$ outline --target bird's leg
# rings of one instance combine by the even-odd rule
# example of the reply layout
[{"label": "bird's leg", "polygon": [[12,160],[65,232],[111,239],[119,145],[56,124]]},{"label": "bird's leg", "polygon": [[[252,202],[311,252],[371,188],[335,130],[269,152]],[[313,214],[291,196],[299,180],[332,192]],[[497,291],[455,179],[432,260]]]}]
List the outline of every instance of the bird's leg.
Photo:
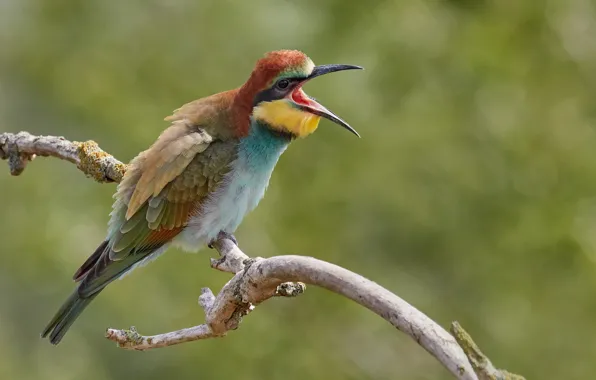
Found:
[{"label": "bird's leg", "polygon": [[224,231],[220,231],[217,237],[210,242],[209,241],[208,247],[213,250],[215,242],[222,239],[228,239],[232,241],[236,246],[238,246],[238,242],[234,235],[230,233]]},{"label": "bird's leg", "polygon": [[219,259],[210,259],[211,267],[224,272],[234,273],[238,273],[244,270],[246,266],[243,262],[248,258],[238,247],[237,239],[231,234],[223,231],[219,233],[217,238],[210,242],[209,246],[212,248],[216,248],[219,253]]}]

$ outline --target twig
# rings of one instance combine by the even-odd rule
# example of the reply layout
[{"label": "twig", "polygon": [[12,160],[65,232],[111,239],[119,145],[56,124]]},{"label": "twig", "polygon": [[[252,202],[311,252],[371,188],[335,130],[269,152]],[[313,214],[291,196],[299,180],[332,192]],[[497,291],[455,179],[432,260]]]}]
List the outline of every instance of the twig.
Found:
[{"label": "twig", "polygon": [[[123,349],[144,350],[174,345],[191,341],[224,336],[228,331],[236,329],[244,316],[254,309],[253,303],[257,305],[258,301],[251,302],[244,293],[245,284],[240,284],[248,279],[243,271],[254,263],[264,259],[249,259],[232,241],[222,234],[220,239],[214,244],[214,248],[223,253],[220,260],[212,259],[211,264],[213,268],[227,272],[236,273],[235,277],[224,286],[216,298],[209,288],[202,288],[198,303],[205,312],[206,323],[201,325],[172,332],[151,336],[144,336],[139,334],[133,326],[129,330],[106,329],[106,338],[115,342]],[[268,291],[266,296],[262,295],[263,300],[276,296],[294,297],[303,293],[305,289],[304,283],[282,282],[271,291]]]},{"label": "twig", "polygon": [[[301,294],[306,287],[302,282],[322,287],[352,300],[374,312],[408,335],[437,359],[457,378],[463,380],[506,379],[519,380],[524,378],[501,370],[496,370],[459,325],[452,326],[453,336],[413,306],[379,285],[351,271],[311,257],[297,256],[280,256],[268,258],[250,258],[239,249],[232,239],[225,235],[220,235],[214,246],[220,254],[220,259],[211,259],[211,266],[216,269],[236,274],[224,286],[216,297],[207,287],[202,289],[199,303],[205,312],[205,323],[194,327],[152,336],[141,336],[134,327],[128,330],[107,329],[106,337],[125,349],[144,350],[172,345],[197,340],[223,336],[229,331],[236,329],[244,316],[260,303],[275,296],[291,297]],[[57,157],[75,163],[84,173],[100,182],[120,182],[126,170],[126,166],[99,148],[95,142],[71,142],[60,137],[44,136],[33,136],[24,131],[17,134],[0,133],[0,158],[9,160],[10,173],[17,176],[23,171],[27,163],[37,155]]]},{"label": "twig", "polygon": [[25,132],[20,132],[16,134],[8,133],[0,133],[0,159],[7,159],[11,174],[17,176],[23,172],[28,162],[33,160],[36,156],[52,156],[73,163],[88,176],[101,183],[106,182],[120,182],[126,170],[126,165],[117,160],[112,156],[102,150],[94,141],[80,142],[72,142],[61,137],[49,136],[35,136]]},{"label": "twig", "polygon": [[457,321],[452,322],[450,330],[458,343],[462,348],[469,360],[475,372],[480,380],[526,380],[523,376],[511,373],[505,370],[496,369],[488,358],[484,355],[468,333],[463,328]]}]

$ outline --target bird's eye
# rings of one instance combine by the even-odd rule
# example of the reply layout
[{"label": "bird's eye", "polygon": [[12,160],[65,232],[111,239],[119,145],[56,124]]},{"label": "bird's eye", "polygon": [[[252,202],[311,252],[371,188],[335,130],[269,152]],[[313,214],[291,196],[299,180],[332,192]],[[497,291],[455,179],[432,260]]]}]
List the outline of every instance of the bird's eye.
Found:
[{"label": "bird's eye", "polygon": [[281,79],[283,80],[279,80],[276,84],[276,87],[280,89],[286,89],[289,85],[289,80],[285,79]]}]

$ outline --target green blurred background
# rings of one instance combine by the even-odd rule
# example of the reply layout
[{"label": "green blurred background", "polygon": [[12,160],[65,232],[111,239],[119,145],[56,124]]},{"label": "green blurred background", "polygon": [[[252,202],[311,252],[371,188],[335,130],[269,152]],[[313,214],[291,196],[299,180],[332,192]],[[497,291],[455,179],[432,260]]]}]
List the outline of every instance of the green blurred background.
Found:
[{"label": "green blurred background", "polygon": [[[94,139],[106,150],[125,162],[150,145],[167,124],[161,120],[184,102],[241,85],[264,52],[282,48],[301,49],[317,63],[348,63],[366,66],[366,71],[335,74],[309,83],[306,90],[353,125],[363,136],[360,140],[325,120],[314,136],[294,144],[282,157],[263,203],[245,221],[236,236],[250,255],[270,256],[287,253],[312,255],[356,271],[402,296],[444,326],[459,319],[496,364],[535,379],[596,379],[596,5],[590,0],[282,1],[254,0],[241,2],[182,0],[124,1],[0,0],[0,131],[63,135],[74,140]],[[104,237],[115,185],[99,185],[86,178],[71,164],[53,159],[37,159],[20,178],[12,178],[5,166],[0,172],[1,217],[0,227],[0,379],[236,379],[240,380],[449,379],[450,375],[425,351],[373,313],[335,295],[312,287],[300,299],[267,301],[226,338],[197,342],[143,353],[123,351],[103,338],[104,328],[137,326],[141,333],[154,334],[202,323],[204,317],[196,302],[201,286],[218,289],[230,276],[208,269],[209,250],[193,255],[171,250],[156,262],[109,286],[84,314],[57,348],[39,339],[39,332],[73,288],[70,276]]]}]

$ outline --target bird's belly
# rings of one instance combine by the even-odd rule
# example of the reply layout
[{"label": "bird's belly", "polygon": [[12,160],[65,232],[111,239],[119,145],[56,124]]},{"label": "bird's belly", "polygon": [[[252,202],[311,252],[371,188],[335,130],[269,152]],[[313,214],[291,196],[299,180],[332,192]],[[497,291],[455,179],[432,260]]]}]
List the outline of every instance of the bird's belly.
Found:
[{"label": "bird's belly", "polygon": [[190,251],[195,251],[216,238],[220,231],[234,233],[247,213],[253,210],[262,198],[269,182],[271,171],[261,173],[242,170],[235,170],[230,172],[220,187],[205,203],[196,216],[192,217],[184,231],[174,240],[175,245]]},{"label": "bird's belly", "polygon": [[178,246],[191,251],[197,250],[217,237],[220,232],[234,233],[246,214],[255,208],[264,194],[273,170],[280,156],[288,146],[290,140],[285,136],[274,133],[268,128],[261,125],[257,122],[252,121],[249,134],[239,142],[237,159],[230,165],[231,169],[225,176],[218,188],[207,199],[196,215],[192,217],[187,226],[172,242]]}]

